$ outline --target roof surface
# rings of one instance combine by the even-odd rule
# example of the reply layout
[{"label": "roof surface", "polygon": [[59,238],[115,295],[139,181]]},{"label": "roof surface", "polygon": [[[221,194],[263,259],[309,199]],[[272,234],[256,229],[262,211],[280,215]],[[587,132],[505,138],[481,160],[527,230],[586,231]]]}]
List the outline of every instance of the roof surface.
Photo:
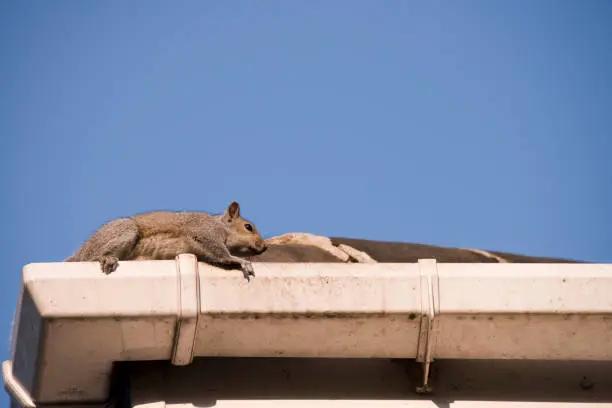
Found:
[{"label": "roof surface", "polygon": [[420,259],[431,258],[443,263],[497,263],[501,262],[520,263],[580,263],[580,261],[556,258],[529,256],[502,252],[477,249],[467,249],[412,243],[391,242],[337,237],[326,237],[303,233],[290,233],[268,239],[268,250],[263,254],[250,258],[255,262],[368,262],[357,258],[352,254],[359,253],[371,262],[390,263],[407,263],[416,262]]}]

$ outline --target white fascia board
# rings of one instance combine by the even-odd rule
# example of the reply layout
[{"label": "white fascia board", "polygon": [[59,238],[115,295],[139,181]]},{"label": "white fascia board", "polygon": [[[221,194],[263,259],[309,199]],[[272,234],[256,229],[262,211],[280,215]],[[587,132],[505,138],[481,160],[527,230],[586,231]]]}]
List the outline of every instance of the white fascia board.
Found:
[{"label": "white fascia board", "polygon": [[432,261],[409,264],[255,263],[256,277],[247,282],[239,271],[226,271],[198,262],[190,255],[180,255],[176,261],[125,261],[112,275],[102,275],[98,263],[37,263],[24,266],[22,291],[14,328],[11,360],[3,366],[8,389],[21,390],[38,403],[103,401],[107,396],[112,361],[170,360],[177,365],[189,364],[193,356],[268,356],[417,358],[422,362],[438,358],[483,358],[612,359],[612,265],[574,264],[437,264]]}]

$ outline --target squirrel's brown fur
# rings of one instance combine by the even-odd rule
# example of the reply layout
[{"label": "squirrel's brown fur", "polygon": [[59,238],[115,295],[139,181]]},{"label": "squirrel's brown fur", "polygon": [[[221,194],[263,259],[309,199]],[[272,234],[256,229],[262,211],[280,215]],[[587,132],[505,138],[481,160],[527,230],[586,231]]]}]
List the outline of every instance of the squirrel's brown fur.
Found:
[{"label": "squirrel's brown fur", "polygon": [[261,254],[266,250],[266,245],[255,226],[240,216],[240,205],[233,201],[222,215],[212,215],[201,212],[171,212],[163,211],[140,214],[127,218],[116,219],[104,225],[91,236],[75,254],[65,260],[67,262],[90,261],[99,261],[104,273],[109,274],[116,269],[120,260],[163,260],[174,259],[178,254],[189,253],[194,254],[199,261],[222,267],[242,270],[246,279],[254,275],[253,268],[249,261],[240,257]]}]

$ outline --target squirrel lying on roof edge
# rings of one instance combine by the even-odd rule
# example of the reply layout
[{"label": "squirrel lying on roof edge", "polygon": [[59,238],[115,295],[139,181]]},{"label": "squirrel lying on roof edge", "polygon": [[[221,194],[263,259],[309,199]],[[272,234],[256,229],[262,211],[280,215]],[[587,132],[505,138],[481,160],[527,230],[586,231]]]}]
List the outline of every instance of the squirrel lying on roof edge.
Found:
[{"label": "squirrel lying on roof edge", "polygon": [[65,262],[99,261],[103,273],[109,274],[116,270],[119,260],[170,260],[183,253],[194,254],[199,261],[228,269],[242,269],[245,278],[249,281],[249,276],[255,276],[251,262],[240,257],[258,255],[266,251],[267,247],[254,224],[240,216],[240,205],[233,201],[222,214],[216,215],[200,212],[177,212],[161,211],[139,214],[131,217],[116,219],[105,224],[99,229],[71,256]]}]

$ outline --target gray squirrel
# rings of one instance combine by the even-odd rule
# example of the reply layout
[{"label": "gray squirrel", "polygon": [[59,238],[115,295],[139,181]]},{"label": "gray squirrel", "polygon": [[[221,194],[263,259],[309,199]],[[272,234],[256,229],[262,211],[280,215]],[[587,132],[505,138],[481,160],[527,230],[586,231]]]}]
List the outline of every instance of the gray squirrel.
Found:
[{"label": "gray squirrel", "polygon": [[116,270],[120,260],[165,260],[174,259],[177,255],[187,253],[194,254],[198,261],[228,269],[242,269],[245,278],[249,281],[249,276],[255,276],[251,262],[240,257],[262,254],[268,248],[254,225],[240,216],[240,205],[236,202],[232,202],[222,215],[212,215],[201,212],[179,212],[159,211],[140,214],[127,218],[119,218],[105,224],[99,229],[71,256],[65,262],[99,261],[103,273],[109,274]]}]

